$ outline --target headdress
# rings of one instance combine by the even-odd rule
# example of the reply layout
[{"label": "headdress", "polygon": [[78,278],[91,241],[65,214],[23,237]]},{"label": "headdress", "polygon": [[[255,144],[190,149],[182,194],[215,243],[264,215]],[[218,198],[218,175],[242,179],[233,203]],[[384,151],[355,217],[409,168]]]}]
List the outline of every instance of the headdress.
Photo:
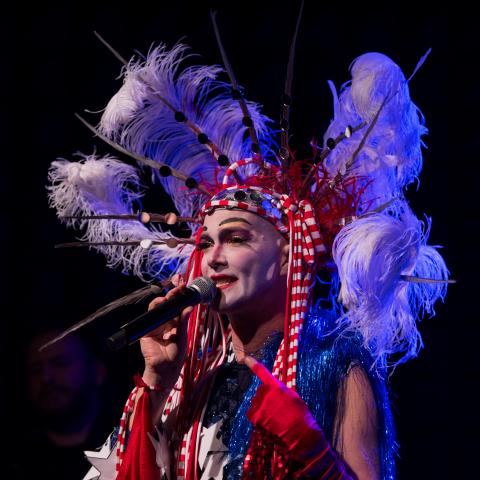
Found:
[{"label": "headdress", "polygon": [[[85,232],[82,241],[105,254],[109,266],[133,273],[146,282],[158,281],[179,273],[190,279],[200,274],[200,252],[194,248],[204,216],[217,208],[237,208],[254,212],[272,223],[290,241],[290,260],[288,278],[288,301],[283,340],[272,371],[291,388],[295,388],[297,348],[303,321],[312,300],[309,296],[317,274],[323,267],[338,273],[340,282],[339,299],[345,309],[338,322],[344,332],[360,334],[366,346],[382,364],[390,354],[401,354],[399,362],[415,354],[422,343],[415,323],[420,311],[433,312],[434,302],[445,294],[448,271],[436,249],[426,245],[429,228],[415,217],[404,196],[405,187],[417,178],[422,162],[423,116],[409,98],[408,82],[400,69],[391,59],[379,53],[368,53],[357,58],[351,66],[352,80],[343,85],[339,94],[331,83],[334,101],[333,116],[321,146],[313,144],[310,158],[296,159],[288,144],[288,111],[290,103],[291,73],[287,78],[279,129],[262,113],[259,105],[245,99],[221,46],[230,83],[218,81],[220,66],[181,66],[190,59],[185,45],[175,45],[171,51],[162,45],[152,49],[145,59],[124,61],[123,85],[107,105],[97,127],[88,126],[115,149],[136,160],[137,167],[111,156],[87,155],[74,162],[60,160],[53,162],[50,172],[50,200],[62,221]],[[201,305],[194,309],[188,329],[188,352],[182,378],[167,402],[164,415],[188,396],[200,376],[225,360],[228,335],[222,322]],[[165,214],[142,212],[141,203],[145,188],[140,179],[150,173],[152,186],[160,184],[172,200],[178,212]],[[188,430],[183,441],[178,443],[177,472],[180,478],[196,463],[195,439]],[[173,235],[169,226],[179,223],[187,227],[190,235]],[[289,73],[294,60],[291,53]]]}]

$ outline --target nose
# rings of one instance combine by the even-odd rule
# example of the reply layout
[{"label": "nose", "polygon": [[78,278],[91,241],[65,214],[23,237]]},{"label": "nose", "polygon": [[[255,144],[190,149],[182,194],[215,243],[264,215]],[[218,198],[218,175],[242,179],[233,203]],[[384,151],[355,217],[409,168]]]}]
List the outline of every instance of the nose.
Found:
[{"label": "nose", "polygon": [[37,367],[32,375],[33,375],[38,382],[43,384],[47,384],[51,381],[53,376],[53,372],[51,366],[46,362],[38,366]]},{"label": "nose", "polygon": [[210,248],[207,254],[206,253],[207,259],[207,264],[212,270],[216,271],[223,266],[227,266],[227,261],[223,251],[222,246],[217,244]]}]

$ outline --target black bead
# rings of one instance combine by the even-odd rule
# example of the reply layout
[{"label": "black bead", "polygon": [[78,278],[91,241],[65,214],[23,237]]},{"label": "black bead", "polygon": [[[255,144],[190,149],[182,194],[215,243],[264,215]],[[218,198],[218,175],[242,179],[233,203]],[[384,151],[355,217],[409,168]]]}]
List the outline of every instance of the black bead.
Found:
[{"label": "black bead", "polygon": [[177,111],[174,113],[174,117],[177,122],[184,122],[186,121],[186,117],[181,111]]},{"label": "black bead", "polygon": [[196,180],[192,177],[188,177],[185,181],[185,185],[189,188],[191,189],[197,187],[198,184]]},{"label": "black bead", "polygon": [[283,94],[282,97],[282,104],[286,106],[287,106],[291,105],[292,101],[292,99],[289,95],[285,94]]},{"label": "black bead", "polygon": [[333,150],[335,148],[336,144],[334,139],[332,138],[328,138],[326,142],[327,147],[331,150]]},{"label": "black bead", "polygon": [[233,99],[238,100],[242,98],[240,91],[238,89],[232,88],[231,93]]},{"label": "black bead", "polygon": [[238,201],[244,201],[247,197],[247,196],[246,192],[242,191],[243,190],[239,190],[234,193],[234,199]]},{"label": "black bead", "polygon": [[249,127],[253,126],[253,122],[250,116],[244,116],[242,120],[243,125],[247,127]]},{"label": "black bead", "polygon": [[251,148],[251,150],[255,153],[259,153],[260,151],[260,147],[258,143],[252,143]]},{"label": "black bead", "polygon": [[227,156],[223,154],[221,154],[217,159],[218,164],[223,167],[229,165],[229,160]]},{"label": "black bead", "polygon": [[283,130],[287,130],[289,128],[289,124],[287,120],[285,119],[281,119],[280,124],[281,129]]},{"label": "black bead", "polygon": [[204,144],[208,143],[209,141],[208,137],[205,133],[202,133],[198,134],[197,138],[199,142],[199,143]]},{"label": "black bead", "polygon": [[161,176],[166,177],[170,176],[172,173],[170,166],[164,165],[159,168],[159,172]]}]

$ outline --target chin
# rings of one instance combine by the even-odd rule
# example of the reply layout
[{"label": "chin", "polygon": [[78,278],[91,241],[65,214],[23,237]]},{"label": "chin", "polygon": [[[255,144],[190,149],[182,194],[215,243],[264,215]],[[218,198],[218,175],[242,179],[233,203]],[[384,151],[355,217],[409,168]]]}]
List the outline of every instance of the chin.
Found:
[{"label": "chin", "polygon": [[222,295],[219,302],[212,308],[216,311],[222,314],[230,315],[232,314],[239,315],[252,313],[252,309],[251,306],[256,304],[254,301],[242,299],[238,300],[231,300],[229,301]]}]

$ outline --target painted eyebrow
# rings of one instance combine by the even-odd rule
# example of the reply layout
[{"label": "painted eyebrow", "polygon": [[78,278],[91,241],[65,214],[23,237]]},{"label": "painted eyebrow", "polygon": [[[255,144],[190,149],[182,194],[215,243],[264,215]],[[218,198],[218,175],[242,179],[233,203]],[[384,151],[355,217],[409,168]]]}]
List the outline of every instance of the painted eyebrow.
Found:
[{"label": "painted eyebrow", "polygon": [[[219,223],[219,227],[229,223],[236,222],[243,222],[249,225],[251,225],[251,223],[241,217],[232,217],[227,219],[226,219]],[[207,233],[203,233],[200,238],[202,240],[211,240],[211,236]],[[204,230],[206,230],[206,227],[204,227]]]},{"label": "painted eyebrow", "polygon": [[232,218],[228,218],[220,222],[218,226],[220,226],[224,225],[228,223],[237,222],[243,222],[249,225],[251,225],[252,224],[245,219],[241,217],[230,217]]},{"label": "painted eyebrow", "polygon": [[[237,222],[241,222],[248,223],[248,225],[253,225],[248,221],[241,217],[232,217],[221,221],[218,225],[220,227],[227,224],[228,223]],[[213,238],[207,233],[203,233],[200,237],[201,240],[210,240]],[[203,230],[206,230],[205,226]]]}]

